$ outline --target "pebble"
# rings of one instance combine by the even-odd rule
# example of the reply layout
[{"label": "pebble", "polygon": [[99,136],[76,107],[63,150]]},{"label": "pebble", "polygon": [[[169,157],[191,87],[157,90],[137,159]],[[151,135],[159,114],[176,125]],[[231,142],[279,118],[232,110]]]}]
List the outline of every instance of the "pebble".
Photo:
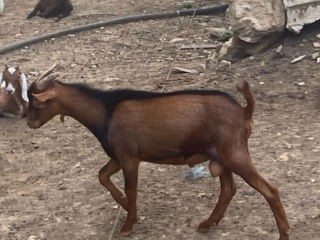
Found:
[{"label": "pebble", "polygon": [[296,85],[299,86],[305,86],[306,85],[305,82],[297,82]]},{"label": "pebble", "polygon": [[32,235],[32,236],[29,237],[28,240],[37,240],[37,237]]},{"label": "pebble", "polygon": [[294,58],[291,62],[292,64],[302,61],[306,56],[307,55],[303,55],[301,56],[300,56],[296,58]]},{"label": "pebble", "polygon": [[280,161],[281,161],[285,162],[289,160],[289,155],[288,157],[289,153],[287,152],[282,154],[281,154],[278,159]]},{"label": "pebble", "polygon": [[312,54],[311,58],[314,60],[318,58],[319,56],[320,58],[320,53],[318,52],[316,52]]},{"label": "pebble", "polygon": [[290,177],[294,175],[295,174],[293,170],[292,172],[291,170],[287,172],[287,176]]},{"label": "pebble", "polygon": [[227,71],[231,69],[231,62],[226,60],[222,60],[219,64],[217,70],[220,71]]},{"label": "pebble", "polygon": [[184,41],[184,39],[182,38],[174,38],[168,42],[172,43],[179,42],[181,41]]},{"label": "pebble", "polygon": [[320,42],[313,42],[314,49],[315,48],[320,48]]}]

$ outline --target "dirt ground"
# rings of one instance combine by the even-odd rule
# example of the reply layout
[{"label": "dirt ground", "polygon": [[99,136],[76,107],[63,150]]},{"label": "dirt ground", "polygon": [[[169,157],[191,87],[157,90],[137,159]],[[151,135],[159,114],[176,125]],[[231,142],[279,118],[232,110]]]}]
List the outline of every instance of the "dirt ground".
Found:
[{"label": "dirt ground", "polygon": [[[198,70],[198,74],[173,74],[165,81],[178,48],[183,44],[212,44],[207,28],[228,26],[228,20],[224,15],[195,17],[190,30],[186,30],[191,17],[133,23],[96,29],[38,43],[0,56],[0,66],[6,63],[12,66],[19,64],[31,81],[54,63],[61,64],[60,77],[64,82],[83,82],[104,89],[128,88],[167,91],[190,88],[201,89],[218,89],[226,91],[243,101],[234,84],[243,79],[250,81],[257,99],[254,117],[254,130],[249,142],[251,155],[257,167],[266,179],[278,186],[291,227],[290,239],[320,239],[320,170],[319,163],[320,141],[320,65],[310,58],[315,51],[312,45],[320,31],[320,24],[309,27],[299,36],[288,34],[272,48],[263,53],[233,64],[230,70],[218,72],[214,60],[206,66],[206,59],[214,50],[179,50],[175,66]],[[98,182],[98,170],[109,161],[98,142],[90,132],[73,119],[67,117],[64,125],[56,118],[37,130],[28,129],[24,119],[9,119],[1,118],[0,126],[0,239],[9,240],[52,240],[88,239],[97,240],[108,239],[112,231],[119,209],[112,197]],[[264,198],[236,175],[237,192],[220,224],[205,234],[196,233],[196,226],[209,215],[217,200],[219,192],[219,181],[210,177],[194,180],[185,179],[186,166],[153,165],[142,163],[139,170],[138,209],[139,220],[130,239],[227,239],[259,239],[263,240],[278,239],[278,233],[273,215]],[[7,0],[4,16],[0,16],[0,46],[72,26],[89,23],[119,16],[175,10],[180,8],[181,1],[167,0],[152,1],[142,0],[105,1],[101,0],[73,0],[74,10],[71,16],[58,22],[51,19],[34,18],[28,21],[24,19],[37,1],[25,1]],[[113,239],[119,239],[117,234],[125,218],[124,209],[118,221]],[[112,177],[119,187],[123,187],[122,172]],[[299,55],[308,55],[305,59],[295,65],[289,62]],[[274,49],[283,43],[283,57],[276,56]],[[200,6],[209,6],[219,1],[201,1]],[[176,38],[184,39],[174,43],[169,41]],[[297,82],[304,82],[301,87]]]}]

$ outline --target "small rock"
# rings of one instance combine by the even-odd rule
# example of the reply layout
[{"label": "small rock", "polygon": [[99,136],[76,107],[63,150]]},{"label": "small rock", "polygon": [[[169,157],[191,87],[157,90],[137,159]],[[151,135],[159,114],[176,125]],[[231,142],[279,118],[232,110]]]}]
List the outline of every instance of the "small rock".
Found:
[{"label": "small rock", "polygon": [[311,58],[314,60],[318,58],[319,56],[320,58],[320,53],[318,52],[316,52],[312,54]]},{"label": "small rock", "polygon": [[290,177],[294,175],[295,174],[294,171],[290,170],[287,172],[287,176]]},{"label": "small rock", "polygon": [[296,58],[291,61],[292,64],[302,61],[306,56],[307,55],[304,55],[300,56]]},{"label": "small rock", "polygon": [[172,43],[179,42],[181,41],[184,41],[184,39],[182,38],[174,38],[168,42]]},{"label": "small rock", "polygon": [[314,183],[315,181],[315,179],[311,179],[311,182]]},{"label": "small rock", "polygon": [[278,159],[279,161],[283,161],[284,162],[289,160],[289,155],[288,157],[289,153],[287,152],[282,154],[281,154]]},{"label": "small rock", "polygon": [[173,73],[189,73],[194,74],[198,73],[198,71],[194,69],[187,69],[178,67],[174,67],[173,69]]},{"label": "small rock", "polygon": [[315,48],[320,48],[320,43],[318,42],[313,42],[314,49]]},{"label": "small rock", "polygon": [[113,208],[114,209],[118,209],[120,207],[118,205],[114,205]]},{"label": "small rock", "polygon": [[220,41],[227,41],[232,37],[233,33],[231,31],[224,28],[208,28],[208,31],[211,37]]},{"label": "small rock", "polygon": [[275,57],[282,57],[284,54],[283,49],[283,45],[280,45],[276,48],[275,53]]},{"label": "small rock", "polygon": [[228,71],[231,69],[231,62],[226,60],[222,60],[219,64],[217,68],[218,71],[223,71],[221,72]]},{"label": "small rock", "polygon": [[204,193],[199,193],[198,196],[200,198],[204,197],[206,194]]},{"label": "small rock", "polygon": [[305,82],[298,82],[294,85],[301,86],[305,86],[306,85]]},{"label": "small rock", "polygon": [[29,237],[28,240],[37,240],[37,237],[32,235],[32,236]]},{"label": "small rock", "polygon": [[317,63],[320,63],[320,57],[318,58],[317,59]]},{"label": "small rock", "polygon": [[315,36],[320,39],[320,33]]}]

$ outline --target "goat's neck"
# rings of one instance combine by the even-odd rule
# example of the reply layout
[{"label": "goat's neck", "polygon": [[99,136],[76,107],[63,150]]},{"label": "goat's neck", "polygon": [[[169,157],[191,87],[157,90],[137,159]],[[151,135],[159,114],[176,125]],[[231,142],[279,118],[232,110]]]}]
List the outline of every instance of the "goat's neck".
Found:
[{"label": "goat's neck", "polygon": [[71,86],[65,85],[59,89],[59,94],[58,98],[62,108],[62,114],[72,117],[91,130],[95,130],[105,124],[104,122],[105,118],[105,113],[106,109],[103,106],[100,101],[85,94],[81,90]]}]

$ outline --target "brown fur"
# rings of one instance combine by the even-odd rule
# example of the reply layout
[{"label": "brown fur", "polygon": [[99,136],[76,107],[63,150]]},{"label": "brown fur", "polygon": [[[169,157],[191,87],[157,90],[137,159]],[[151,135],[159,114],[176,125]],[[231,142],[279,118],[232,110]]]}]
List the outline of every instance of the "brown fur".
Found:
[{"label": "brown fur", "polygon": [[[70,115],[86,126],[97,136],[106,152],[111,155],[111,160],[99,171],[99,182],[106,187],[117,202],[128,211],[126,222],[122,227],[120,234],[125,236],[130,234],[134,224],[137,220],[137,209],[136,205],[138,172],[138,166],[141,161],[163,164],[187,165],[191,166],[209,160],[209,168],[212,176],[219,176],[221,184],[220,196],[217,204],[209,217],[198,226],[198,231],[207,232],[213,224],[218,224],[222,218],[228,205],[236,191],[232,173],[238,174],[251,186],[261,193],[269,204],[274,214],[278,227],[281,240],[289,240],[288,233],[289,225],[281,202],[277,188],[268,183],[258,172],[254,166],[249,155],[247,143],[250,134],[254,104],[254,98],[246,81],[236,87],[242,92],[247,101],[247,106],[243,108],[225,94],[184,93],[174,93],[170,95],[157,96],[144,98],[129,98],[118,102],[112,106],[106,105],[76,87],[56,81],[44,85],[40,89],[33,85],[28,94],[34,98],[30,103],[28,118],[28,125],[33,128],[40,127],[57,114]],[[120,170],[124,172],[125,184],[125,198],[122,193],[111,181],[109,177]],[[113,103],[114,99],[109,97],[109,101]],[[102,132],[102,136],[96,132]]]}]

